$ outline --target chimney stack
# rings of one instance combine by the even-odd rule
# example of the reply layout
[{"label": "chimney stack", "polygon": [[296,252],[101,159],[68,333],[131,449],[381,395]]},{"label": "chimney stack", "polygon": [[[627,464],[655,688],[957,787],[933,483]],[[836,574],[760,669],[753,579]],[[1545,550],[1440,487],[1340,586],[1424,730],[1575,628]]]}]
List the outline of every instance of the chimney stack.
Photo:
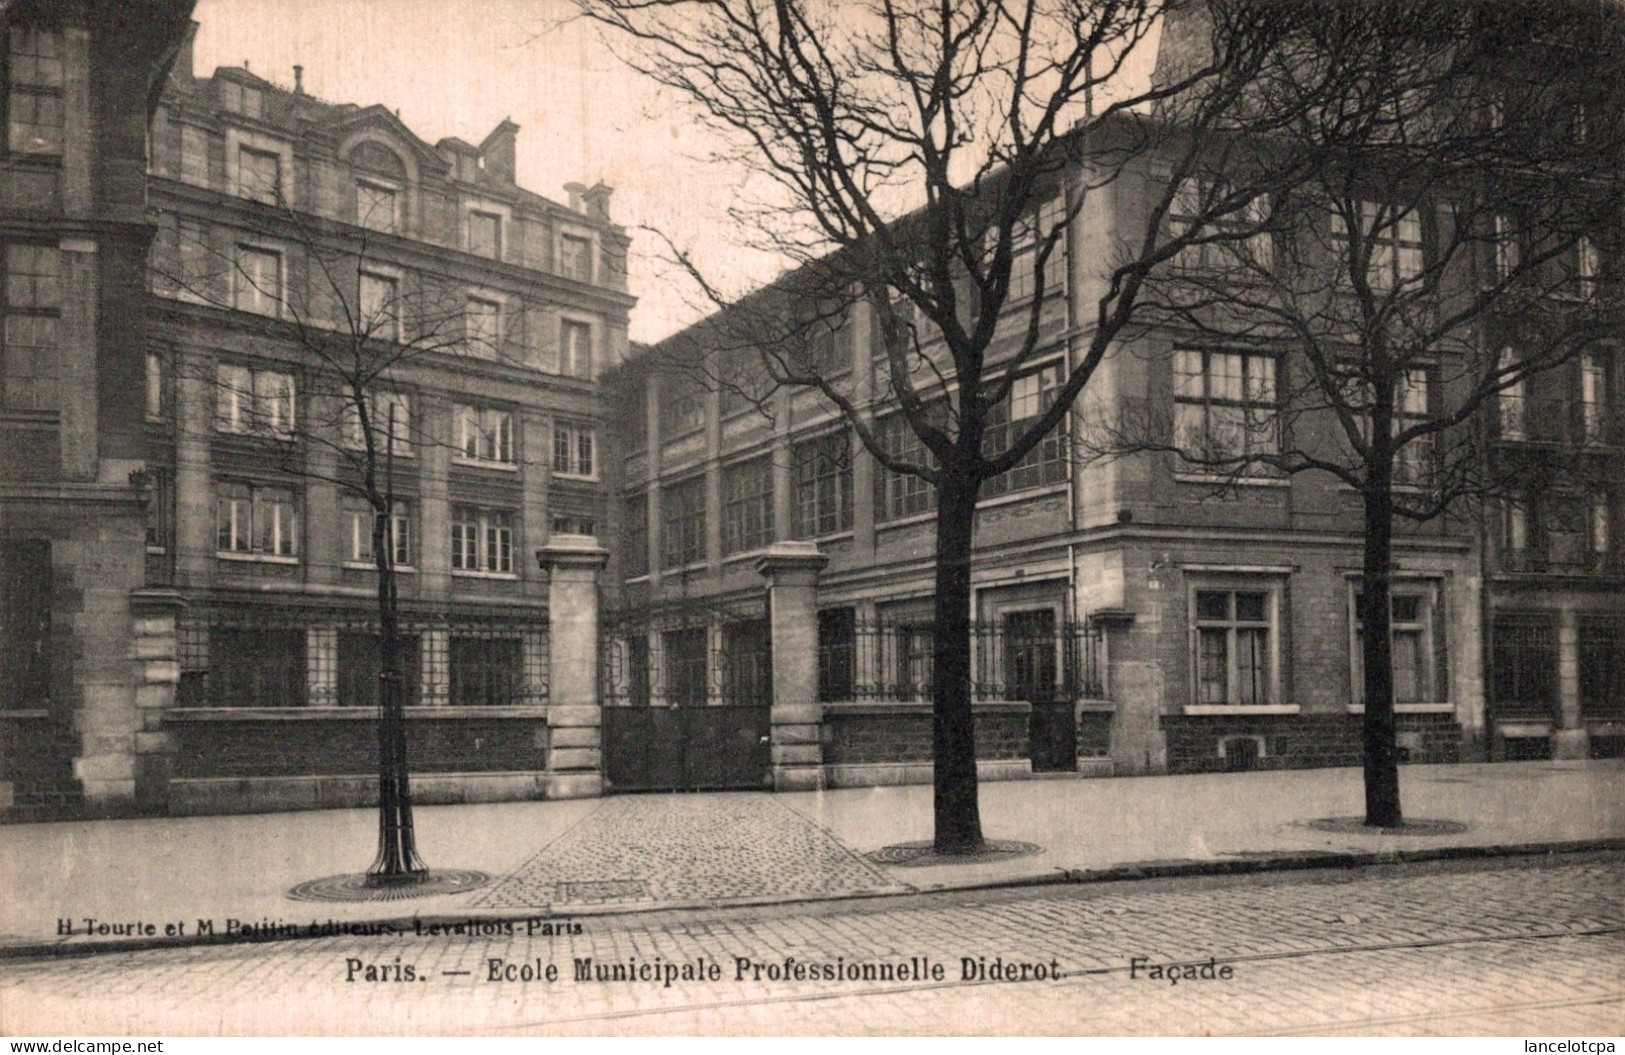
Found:
[{"label": "chimney stack", "polygon": [[294,95],[303,95],[303,85],[302,81],[303,71],[303,66],[298,64],[293,65],[294,81]]}]

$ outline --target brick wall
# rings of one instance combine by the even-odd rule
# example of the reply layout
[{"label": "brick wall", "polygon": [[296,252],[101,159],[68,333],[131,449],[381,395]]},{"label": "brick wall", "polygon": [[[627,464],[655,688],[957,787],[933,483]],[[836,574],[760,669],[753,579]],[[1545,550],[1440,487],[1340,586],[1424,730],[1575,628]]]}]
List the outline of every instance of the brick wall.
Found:
[{"label": "brick wall", "polygon": [[[1361,716],[1357,714],[1299,715],[1164,716],[1161,723],[1168,742],[1168,768],[1170,772],[1205,772],[1240,768],[1279,769],[1361,765]],[[1458,762],[1462,730],[1451,714],[1402,714],[1398,716],[1398,739],[1402,749],[1402,761],[1421,763]],[[1263,748],[1254,759],[1246,743],[1232,749],[1227,759],[1220,751],[1221,742],[1249,740]]]},{"label": "brick wall", "polygon": [[[928,706],[885,712],[856,710],[845,713],[826,711],[824,727],[824,762],[829,765],[853,765],[902,762],[929,763],[932,759],[932,715]],[[975,718],[977,757],[982,760],[1015,760],[1028,758],[1028,714],[1024,704],[1016,708],[978,708]]]},{"label": "brick wall", "polygon": [[[378,758],[376,722],[371,712],[354,717],[269,719],[189,719],[170,722],[167,727],[176,740],[175,776],[179,778],[313,776],[376,773]],[[538,771],[546,769],[546,726],[538,717],[508,718],[461,718],[408,720],[409,766],[414,773],[462,773]]]}]

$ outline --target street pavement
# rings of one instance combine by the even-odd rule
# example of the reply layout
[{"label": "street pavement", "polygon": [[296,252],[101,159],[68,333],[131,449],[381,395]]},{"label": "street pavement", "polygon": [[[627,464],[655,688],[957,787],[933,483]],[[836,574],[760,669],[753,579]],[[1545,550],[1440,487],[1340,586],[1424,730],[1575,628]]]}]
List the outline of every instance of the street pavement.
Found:
[{"label": "street pavement", "polygon": [[1358,769],[985,783],[980,794],[986,835],[1033,844],[1037,852],[1011,858],[913,867],[874,860],[874,851],[931,836],[930,787],[868,788],[793,794],[746,793],[620,796],[591,800],[418,808],[418,845],[430,867],[484,872],[490,881],[461,893],[387,901],[299,901],[289,892],[306,881],[365,871],[375,849],[376,813],[364,810],[17,825],[0,828],[0,956],[31,955],[50,948],[183,943],[227,937],[300,936],[381,921],[519,919],[853,898],[1027,883],[1069,882],[1129,875],[1349,864],[1401,855],[1504,853],[1577,844],[1614,845],[1625,839],[1625,764],[1615,760],[1403,767],[1401,785],[1407,819],[1445,822],[1419,834],[1317,829],[1312,821],[1359,816],[1363,799]]},{"label": "street pavement", "polygon": [[12,1035],[493,1034],[555,1035],[790,1034],[1357,1034],[1618,1036],[1625,1019],[1625,853],[1610,851],[1268,873],[956,891],[930,894],[550,919],[551,933],[464,921],[460,930],[17,958],[0,965],[0,1029]]}]

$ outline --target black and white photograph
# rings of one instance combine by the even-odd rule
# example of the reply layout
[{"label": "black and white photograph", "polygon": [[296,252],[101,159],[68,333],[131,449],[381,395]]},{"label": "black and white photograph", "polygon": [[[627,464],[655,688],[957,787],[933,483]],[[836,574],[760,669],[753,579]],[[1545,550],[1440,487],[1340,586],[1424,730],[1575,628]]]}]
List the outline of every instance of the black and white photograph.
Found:
[{"label": "black and white photograph", "polygon": [[1625,1028],[1625,1],[1587,0],[0,0],[0,1030],[17,1050],[163,1050],[164,1038],[1088,1037],[1497,1037],[1506,1050],[1611,1052]]}]

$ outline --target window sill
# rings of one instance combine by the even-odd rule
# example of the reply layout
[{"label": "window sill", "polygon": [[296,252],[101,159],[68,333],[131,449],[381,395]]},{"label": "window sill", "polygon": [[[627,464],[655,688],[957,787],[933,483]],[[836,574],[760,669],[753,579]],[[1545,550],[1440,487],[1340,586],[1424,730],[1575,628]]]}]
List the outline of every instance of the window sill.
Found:
[{"label": "window sill", "polygon": [[554,470],[552,474],[555,478],[566,480],[588,482],[596,482],[600,479],[597,474],[582,474],[561,472]]},{"label": "window sill", "polygon": [[488,461],[477,459],[471,459],[464,457],[453,457],[452,464],[457,466],[491,471],[516,473],[519,465],[515,462]]},{"label": "window sill", "polygon": [[285,565],[297,565],[301,562],[297,556],[290,556],[222,551],[217,550],[215,554],[217,559],[236,562],[251,563],[261,563]]},{"label": "window sill", "polygon": [[882,521],[877,520],[876,527],[877,532],[895,528],[905,527],[929,521],[936,517],[936,510],[934,509],[922,513],[912,514],[892,520]]},{"label": "window sill", "polygon": [[977,506],[978,510],[996,507],[1022,501],[1064,493],[1068,484],[1064,482],[1042,484],[1008,492],[992,497],[979,500]]},{"label": "window sill", "polygon": [[450,574],[455,578],[461,578],[500,581],[518,581],[520,577],[517,573],[507,572],[499,572],[453,569]]},{"label": "window sill", "polygon": [[773,543],[769,542],[757,547],[730,553],[723,556],[722,563],[725,567],[738,564],[761,557]]},{"label": "window sill", "polygon": [[679,575],[694,572],[704,572],[708,570],[709,562],[702,560],[685,564],[666,567],[662,569],[662,575]]},{"label": "window sill", "polygon": [[1300,706],[1295,704],[1286,704],[1255,706],[1233,705],[1185,705],[1182,714],[1190,716],[1249,715],[1291,715],[1300,713]]},{"label": "window sill", "polygon": [[[375,450],[375,455],[381,459],[391,454],[398,459],[412,459],[416,456],[410,448],[405,449],[397,448],[392,452],[387,451],[387,444],[380,444]],[[358,444],[345,444],[343,450],[362,456],[366,453],[366,448]]]},{"label": "window sill", "polygon": [[831,543],[851,540],[855,538],[855,530],[848,528],[827,534],[819,535],[793,535],[793,541],[809,541],[817,543]]},{"label": "window sill", "polygon": [[692,436],[703,433],[705,427],[702,423],[695,426],[688,427],[669,436],[663,434],[660,441],[662,446],[672,445],[685,440]]},{"label": "window sill", "polygon": [[[343,561],[342,565],[345,569],[361,571],[377,571],[376,565],[368,561],[351,561]],[[417,567],[408,565],[397,565],[393,569],[396,573],[413,575],[417,574]]]},{"label": "window sill", "polygon": [[1238,476],[1234,477],[1220,474],[1194,473],[1185,473],[1175,471],[1174,478],[1178,483],[1222,484],[1239,487],[1262,487],[1285,488],[1290,486],[1291,481],[1285,478],[1252,476]]},{"label": "window sill", "polygon": [[[1394,703],[1394,714],[1447,713],[1454,713],[1455,708],[1454,704],[1447,702],[1431,702],[1427,703]],[[1353,714],[1365,714],[1365,708],[1363,704],[1349,704],[1348,713]]]}]

